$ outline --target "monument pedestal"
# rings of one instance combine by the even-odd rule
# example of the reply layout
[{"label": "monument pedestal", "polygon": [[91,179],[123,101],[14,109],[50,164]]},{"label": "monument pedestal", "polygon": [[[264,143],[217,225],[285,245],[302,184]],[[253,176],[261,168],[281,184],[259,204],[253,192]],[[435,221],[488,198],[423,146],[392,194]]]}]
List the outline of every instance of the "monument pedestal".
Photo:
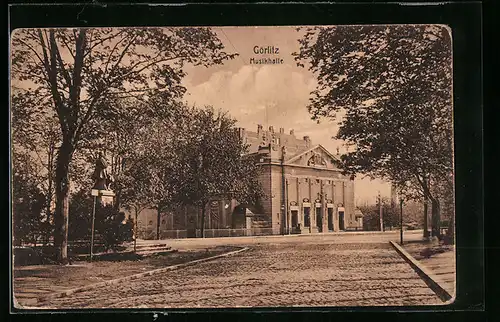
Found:
[{"label": "monument pedestal", "polygon": [[91,195],[97,198],[99,203],[102,205],[113,205],[114,201],[115,194],[114,192],[110,190],[92,189],[91,191]]}]

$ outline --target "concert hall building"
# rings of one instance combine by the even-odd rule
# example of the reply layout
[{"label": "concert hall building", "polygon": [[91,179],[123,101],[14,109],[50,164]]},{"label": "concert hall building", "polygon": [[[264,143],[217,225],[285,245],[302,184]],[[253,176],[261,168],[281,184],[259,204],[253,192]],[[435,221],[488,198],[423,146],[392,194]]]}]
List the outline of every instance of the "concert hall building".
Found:
[{"label": "concert hall building", "polygon": [[[249,131],[243,128],[239,128],[239,134],[245,143],[249,144],[249,153],[257,156],[261,170],[259,180],[266,196],[259,207],[244,207],[235,200],[216,200],[212,201],[206,214],[205,225],[205,236],[224,236],[270,234],[303,234],[362,229],[362,214],[354,208],[354,182],[350,177],[343,175],[337,165],[340,156],[333,154],[320,145],[313,145],[309,137],[297,138],[292,130],[287,134],[282,127],[276,132],[272,126],[265,130],[260,124],[256,131]],[[184,208],[179,212],[162,214],[160,229],[163,238],[189,237],[186,231],[194,226],[199,229],[200,213],[197,209]],[[156,231],[157,216],[155,210],[146,210],[140,214],[138,223],[142,231]]]}]

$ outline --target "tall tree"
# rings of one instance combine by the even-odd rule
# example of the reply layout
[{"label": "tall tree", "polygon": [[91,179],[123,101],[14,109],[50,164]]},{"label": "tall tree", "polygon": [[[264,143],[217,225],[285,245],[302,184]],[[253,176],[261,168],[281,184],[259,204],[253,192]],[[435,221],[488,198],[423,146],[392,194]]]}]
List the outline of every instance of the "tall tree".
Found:
[{"label": "tall tree", "polygon": [[193,115],[189,134],[186,140],[176,140],[174,148],[178,153],[178,161],[177,166],[173,172],[180,178],[174,182],[181,184],[175,188],[176,192],[175,198],[180,204],[197,206],[201,211],[201,236],[204,237],[206,211],[207,205],[211,200],[223,198],[239,198],[241,202],[252,203],[257,202],[262,195],[262,190],[256,178],[258,169],[253,159],[244,156],[249,148],[242,141],[235,126],[236,121],[226,113],[209,106],[201,109],[192,109]]},{"label": "tall tree", "polygon": [[158,123],[148,131],[148,148],[145,154],[146,158],[142,164],[147,168],[142,179],[147,181],[147,198],[152,207],[157,210],[156,239],[161,239],[160,230],[161,214],[173,208],[175,188],[176,185],[175,180],[181,180],[183,179],[175,174],[174,168],[177,161],[177,151],[173,148],[172,141],[177,133],[173,128],[169,128],[166,124]]},{"label": "tall tree", "polygon": [[136,249],[136,242],[138,235],[138,218],[141,212],[151,206],[149,196],[149,186],[150,182],[148,176],[148,170],[145,166],[145,157],[140,153],[134,153],[127,158],[128,167],[126,167],[124,163],[124,168],[119,180],[121,193],[121,203],[125,209],[134,214],[134,225],[133,229],[134,233],[134,252]]},{"label": "tall tree", "polygon": [[313,91],[308,109],[314,119],[326,118],[335,119],[342,115],[337,138],[344,140],[355,147],[354,151],[348,153],[342,158],[345,171],[351,173],[364,173],[385,178],[415,195],[431,200],[433,221],[433,235],[439,235],[439,197],[433,188],[441,182],[453,188],[452,109],[451,35],[447,27],[432,25],[392,25],[388,26],[349,26],[308,28],[300,40],[300,52],[294,55],[299,66],[307,66],[318,78],[318,88]]},{"label": "tall tree", "polygon": [[[11,118],[12,132],[11,141],[13,153],[18,155],[23,154],[33,163],[39,165],[37,172],[32,174],[39,177],[38,187],[46,197],[45,206],[45,224],[50,225],[52,220],[51,215],[54,196],[54,184],[55,164],[56,148],[60,141],[60,135],[56,117],[47,106],[40,105],[38,101],[32,97],[26,96],[26,90],[13,87],[11,103]],[[51,236],[45,236],[47,240]]]},{"label": "tall tree", "polygon": [[159,91],[172,100],[180,97],[185,91],[180,82],[185,73],[182,69],[185,63],[207,66],[213,64],[221,64],[224,60],[233,58],[235,54],[227,54],[215,33],[208,28],[83,28],[79,29],[26,29],[16,30],[12,37],[12,77],[23,83],[30,90],[26,93],[44,103],[50,103],[57,116],[61,133],[61,142],[57,152],[55,179],[56,209],[55,218],[55,244],[58,249],[58,258],[60,262],[67,262],[67,236],[70,184],[70,169],[73,157],[85,137],[92,134],[92,121],[107,110],[106,100],[112,97],[145,97]]},{"label": "tall tree", "polygon": [[20,245],[24,242],[36,243],[42,232],[43,209],[45,205],[45,194],[40,190],[40,185],[43,180],[42,176],[38,175],[39,171],[38,166],[29,155],[25,154],[13,153],[12,159],[15,170],[13,174],[12,183],[13,232],[14,242],[15,245]]}]

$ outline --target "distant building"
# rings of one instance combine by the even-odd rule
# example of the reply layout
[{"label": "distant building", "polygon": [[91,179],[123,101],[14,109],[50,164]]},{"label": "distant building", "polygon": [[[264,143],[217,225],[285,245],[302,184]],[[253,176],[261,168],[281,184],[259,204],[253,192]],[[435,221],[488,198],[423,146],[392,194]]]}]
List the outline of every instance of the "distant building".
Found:
[{"label": "distant building", "polygon": [[[205,219],[206,236],[225,236],[243,234],[284,234],[295,233],[306,234],[310,233],[362,229],[362,213],[355,211],[354,198],[354,181],[349,177],[343,175],[337,165],[339,158],[320,145],[313,145],[309,137],[305,136],[301,139],[295,137],[293,130],[286,134],[282,127],[276,132],[272,126],[265,130],[260,124],[255,132],[242,128],[238,129],[240,137],[249,147],[249,155],[255,156],[262,170],[259,179],[266,196],[260,205],[244,207],[235,200],[218,199],[211,202]],[[178,238],[187,237],[189,226],[199,229],[200,213],[196,208],[184,208],[175,212],[162,214],[160,225],[163,238]],[[140,214],[138,224],[141,231],[149,231],[149,235],[156,233],[157,212],[147,209]]]}]

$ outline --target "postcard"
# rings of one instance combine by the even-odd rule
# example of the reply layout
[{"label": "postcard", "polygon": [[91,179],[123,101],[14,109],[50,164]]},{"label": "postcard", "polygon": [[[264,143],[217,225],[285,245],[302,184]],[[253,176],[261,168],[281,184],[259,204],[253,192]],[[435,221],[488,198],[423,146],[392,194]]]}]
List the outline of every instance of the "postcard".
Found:
[{"label": "postcard", "polygon": [[446,25],[333,25],[329,26],[179,27],[15,29],[11,38],[11,114],[13,298],[16,308],[52,310],[130,308],[243,308],[414,306],[444,305],[453,302],[456,287],[452,73],[452,34]]}]

